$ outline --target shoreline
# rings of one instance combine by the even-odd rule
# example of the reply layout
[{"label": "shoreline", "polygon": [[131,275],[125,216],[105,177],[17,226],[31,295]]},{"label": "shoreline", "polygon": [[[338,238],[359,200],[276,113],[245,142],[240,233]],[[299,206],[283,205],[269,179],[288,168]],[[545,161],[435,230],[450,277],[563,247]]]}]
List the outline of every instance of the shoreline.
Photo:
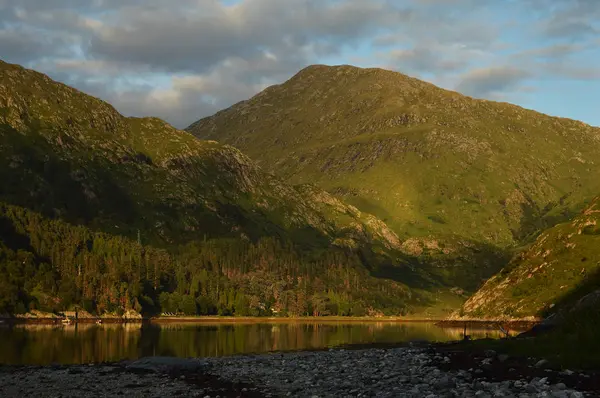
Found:
[{"label": "shoreline", "polygon": [[[541,322],[534,320],[503,320],[473,319],[463,320],[436,318],[390,317],[272,317],[237,317],[215,316],[174,316],[169,317],[124,318],[110,317],[90,317],[71,319],[70,324],[88,324],[101,322],[102,324],[139,323],[161,324],[174,323],[196,323],[200,324],[205,323],[241,324],[256,323],[382,323],[433,323],[437,326],[444,327],[478,327],[485,328],[496,327],[500,324],[511,329],[528,329]],[[66,317],[6,317],[0,319],[0,325],[25,324],[62,324]]]},{"label": "shoreline", "polygon": [[147,319],[151,322],[156,323],[174,323],[178,322],[183,323],[273,323],[326,323],[331,322],[342,323],[346,322],[349,323],[374,323],[378,322],[399,323],[419,322],[424,323],[438,322],[440,319],[392,317],[346,317],[334,316],[312,317],[237,317],[215,316],[187,317],[154,317]]},{"label": "shoreline", "polygon": [[471,319],[465,320],[448,319],[446,320],[437,321],[436,324],[441,327],[447,327],[460,328],[466,325],[469,326],[477,325],[483,328],[497,328],[500,326],[506,330],[519,330],[526,331],[541,323],[541,320],[521,320],[517,319],[513,320],[491,320],[487,319],[475,320]]}]

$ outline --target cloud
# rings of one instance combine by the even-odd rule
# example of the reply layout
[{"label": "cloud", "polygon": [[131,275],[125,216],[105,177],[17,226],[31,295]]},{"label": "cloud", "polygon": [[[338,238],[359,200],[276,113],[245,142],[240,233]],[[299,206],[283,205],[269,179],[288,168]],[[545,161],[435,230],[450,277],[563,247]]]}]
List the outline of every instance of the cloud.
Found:
[{"label": "cloud", "polygon": [[[159,0],[102,0],[86,1],[64,0],[5,0],[0,6],[0,42],[4,59],[38,69],[53,77],[112,102],[123,113],[137,115],[153,112],[180,127],[209,113],[255,94],[260,89],[288,78],[306,65],[340,53],[344,47],[353,45],[382,29],[389,29],[406,21],[411,12],[385,0],[365,2],[360,0],[333,1],[309,0],[244,0],[228,6],[217,0],[179,0],[174,4]],[[168,81],[167,87],[152,87],[152,80]]]},{"label": "cloud", "polygon": [[321,47],[315,44],[325,43],[341,45],[361,37],[370,31],[402,22],[408,13],[381,1],[366,2],[358,0],[339,2],[324,2],[320,0],[246,0],[234,6],[227,7],[218,2],[210,0],[200,0],[197,7],[165,7],[153,9],[146,6],[125,8],[105,24],[98,34],[92,38],[89,49],[90,54],[116,60],[149,65],[171,72],[205,72],[231,57],[252,58],[266,51],[284,57],[297,57],[297,53],[312,49],[315,56],[321,55],[319,49],[334,50],[334,46]]},{"label": "cloud", "polygon": [[531,76],[530,72],[510,66],[496,67],[476,69],[470,71],[464,75],[456,87],[458,91],[471,96],[478,97],[490,96],[496,94],[501,94],[506,91],[513,88],[526,79]]},{"label": "cloud", "polygon": [[600,3],[596,0],[526,0],[532,9],[543,10],[542,17],[538,27],[542,35],[549,38],[566,40],[567,41],[578,41],[587,39],[591,37],[596,37],[600,31]]},{"label": "cloud", "polygon": [[363,66],[381,66],[401,71],[471,95],[495,98],[525,91],[533,79],[599,79],[592,60],[599,47],[600,0],[526,0],[503,2],[491,0],[257,0],[221,1],[217,0],[0,0],[0,55],[4,60],[35,68],[57,79],[110,102],[124,114],[135,116],[156,115],[180,127],[253,95],[266,86],[284,81],[311,63],[345,63],[356,60]]},{"label": "cloud", "polygon": [[462,43],[450,44],[444,44],[436,42],[418,42],[415,46],[407,49],[395,49],[390,51],[384,56],[386,60],[386,67],[406,73],[411,73],[418,76],[426,74],[440,75],[441,76],[465,71],[471,65],[476,61],[484,62],[491,57],[491,52],[474,48]]}]

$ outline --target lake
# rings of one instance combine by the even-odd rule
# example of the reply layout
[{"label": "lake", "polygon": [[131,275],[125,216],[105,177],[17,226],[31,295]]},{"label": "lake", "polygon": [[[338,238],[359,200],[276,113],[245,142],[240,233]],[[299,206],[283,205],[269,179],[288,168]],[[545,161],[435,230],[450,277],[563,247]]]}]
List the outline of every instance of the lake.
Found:
[{"label": "lake", "polygon": [[[0,327],[0,364],[54,364],[93,363],[137,358],[148,356],[204,357],[262,353],[277,351],[307,350],[355,344],[389,344],[420,340],[441,342],[462,339],[463,328],[438,327],[432,323],[420,322],[399,323],[395,322],[347,322],[334,322],[206,323],[181,323],[153,324],[149,323],[49,325],[4,325]],[[478,328],[467,331],[473,338],[500,337],[499,330]]]}]

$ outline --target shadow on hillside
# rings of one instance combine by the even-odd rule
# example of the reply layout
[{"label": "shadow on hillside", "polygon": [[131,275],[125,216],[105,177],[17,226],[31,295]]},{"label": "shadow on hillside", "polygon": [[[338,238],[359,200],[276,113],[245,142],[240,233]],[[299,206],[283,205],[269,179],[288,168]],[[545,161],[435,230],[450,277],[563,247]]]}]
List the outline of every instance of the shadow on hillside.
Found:
[{"label": "shadow on hillside", "polygon": [[527,202],[521,204],[522,216],[520,220],[518,228],[511,230],[514,239],[522,244],[531,243],[538,237],[540,233],[559,224],[572,220],[576,216],[585,208],[587,202],[583,201],[578,203],[574,206],[569,206],[567,200],[571,194],[565,194],[558,201],[548,203],[544,208],[540,208],[531,198],[527,197]]},{"label": "shadow on hillside", "polygon": [[[17,232],[12,222],[8,219],[1,215],[0,216],[0,242],[2,242],[10,249],[16,252],[20,250],[30,250],[30,241],[28,237]],[[2,208],[2,204],[0,204],[0,212]]]},{"label": "shadow on hillside", "polygon": [[403,255],[399,265],[386,264],[372,270],[371,274],[376,277],[390,279],[403,283],[412,288],[426,290],[442,288],[461,290],[465,293],[472,293],[479,289],[487,280],[498,272],[509,263],[512,253],[489,244],[478,243],[449,254],[439,253],[433,254],[429,253],[418,256]]},{"label": "shadow on hillside", "polygon": [[544,318],[563,310],[567,311],[575,306],[576,303],[583,297],[599,289],[600,289],[600,265],[586,277],[584,281],[560,297],[554,304],[552,308],[548,307],[542,310],[538,315]]},{"label": "shadow on hillside", "polygon": [[124,225],[133,222],[137,217],[132,201],[106,170],[107,165],[100,162],[92,153],[87,154],[87,158],[74,156],[68,150],[78,145],[73,139],[56,131],[58,144],[67,148],[65,153],[59,154],[54,148],[41,134],[34,132],[22,134],[7,125],[0,125],[0,132],[4,137],[0,155],[0,178],[3,182],[0,186],[0,198],[7,203],[29,209],[51,218],[58,218],[75,225],[82,224],[89,225],[98,217],[117,220]]},{"label": "shadow on hillside", "polygon": [[331,193],[335,195],[343,196],[345,202],[356,207],[361,211],[375,216],[387,223],[393,218],[389,212],[385,209],[373,201],[368,199],[361,195],[353,193],[352,194],[346,193],[338,193],[341,188],[337,190],[332,190]]}]

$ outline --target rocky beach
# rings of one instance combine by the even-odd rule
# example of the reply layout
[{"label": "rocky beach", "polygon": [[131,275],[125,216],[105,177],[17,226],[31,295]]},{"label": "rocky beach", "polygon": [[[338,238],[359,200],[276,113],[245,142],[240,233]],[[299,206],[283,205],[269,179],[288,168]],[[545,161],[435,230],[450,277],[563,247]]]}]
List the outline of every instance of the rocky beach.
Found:
[{"label": "rocky beach", "polygon": [[278,353],[215,358],[188,359],[165,357],[151,357],[114,363],[55,366],[0,366],[0,397],[119,397],[280,397],[284,396],[305,397],[540,397],[573,398],[598,396],[600,386],[598,374],[576,372],[566,369],[552,369],[546,361],[529,358],[512,358],[490,350],[479,353],[467,353],[448,345],[438,346],[415,346]]}]

